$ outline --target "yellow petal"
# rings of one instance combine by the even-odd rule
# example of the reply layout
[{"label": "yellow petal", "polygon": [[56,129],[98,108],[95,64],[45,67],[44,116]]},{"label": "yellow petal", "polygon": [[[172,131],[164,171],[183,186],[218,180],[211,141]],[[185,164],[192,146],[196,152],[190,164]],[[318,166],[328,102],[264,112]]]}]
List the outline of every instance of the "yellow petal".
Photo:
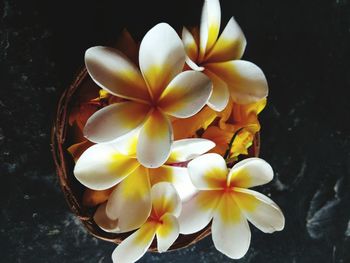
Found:
[{"label": "yellow petal", "polygon": [[141,128],[136,128],[136,129],[124,135],[113,141],[114,142],[117,149],[123,154],[131,157],[135,157],[136,159],[137,144]]},{"label": "yellow petal", "polygon": [[224,81],[214,74],[208,70],[204,72],[209,76],[212,81],[213,85],[213,91],[210,97],[208,102],[208,106],[215,110],[219,112],[224,110],[226,107],[229,101],[230,96],[229,91],[227,85]]},{"label": "yellow petal", "polygon": [[216,41],[218,37],[220,28],[221,18],[221,13],[219,0],[205,0],[202,11],[200,29],[200,56],[204,58],[206,51],[208,51],[212,48]]},{"label": "yellow petal", "polygon": [[246,104],[258,101],[268,96],[268,86],[266,78],[264,74],[260,68],[251,62],[240,60],[227,61],[229,62],[215,63],[207,64],[206,67],[209,70],[225,81],[229,89],[232,98],[234,102],[241,104]]},{"label": "yellow petal", "polygon": [[151,184],[152,186],[160,182],[168,182],[173,184],[179,195],[182,201],[186,201],[192,197],[197,191],[197,190],[192,183],[189,177],[188,172],[186,167],[180,167],[174,166],[164,165],[160,167],[153,169],[149,169],[149,173]]},{"label": "yellow petal", "polygon": [[86,150],[78,160],[74,168],[74,174],[77,180],[90,189],[99,190],[104,190],[114,186],[121,181],[132,172],[140,165],[137,160],[121,154],[117,151],[113,143],[97,144]]},{"label": "yellow petal", "polygon": [[214,153],[216,153],[222,156],[224,156],[224,155],[227,150],[229,146],[229,143],[233,135],[233,133],[231,132],[225,131],[215,126],[210,126],[204,133],[202,136],[204,138],[212,141],[215,143],[215,147],[209,152]]},{"label": "yellow petal", "polygon": [[113,48],[97,46],[88,49],[85,54],[85,63],[90,76],[100,87],[117,96],[128,99],[134,100],[149,101],[149,94],[145,83],[137,67],[121,52]]},{"label": "yellow petal", "polygon": [[281,210],[276,203],[275,203],[269,198],[257,192],[252,190],[239,188],[235,188],[234,191],[235,191],[234,196],[236,202],[239,206],[242,211],[249,221],[259,229],[266,233],[271,233],[275,231],[280,231],[284,228],[285,220],[284,216]]},{"label": "yellow petal", "polygon": [[149,168],[155,168],[159,167],[165,163],[169,156],[170,152],[171,144],[173,140],[172,132],[172,128],[170,123],[167,117],[163,115],[164,114],[159,111],[155,109],[144,124],[140,132],[139,138],[137,146],[137,158],[142,165]]},{"label": "yellow petal", "polygon": [[174,141],[171,148],[171,152],[169,157],[167,161],[168,164],[185,162],[195,158],[207,152],[215,146],[215,145],[212,141],[204,139],[198,138],[194,138],[190,139],[185,139]]},{"label": "yellow petal", "polygon": [[222,253],[229,257],[234,259],[238,259],[244,256],[249,248],[251,235],[248,223],[244,216],[241,212],[234,199],[233,194],[228,192],[222,195],[221,199],[215,214],[214,215],[211,230],[212,228],[212,237],[215,248]]},{"label": "yellow petal", "polygon": [[110,196],[107,203],[106,212],[108,217],[114,220],[118,220],[118,226],[121,232],[126,232],[134,230],[140,227],[147,219],[151,211],[151,188],[147,171],[148,170],[141,166],[123,180],[115,189]]},{"label": "yellow petal", "polygon": [[170,247],[176,240],[179,235],[179,224],[177,219],[174,215],[170,214],[166,214],[161,217],[161,223],[158,227],[156,232],[157,240],[157,244],[158,252],[163,253],[161,252],[166,252]]},{"label": "yellow petal", "polygon": [[173,185],[167,182],[161,182],[154,185],[151,190],[152,206],[152,212],[151,216],[159,219],[167,213],[169,213],[175,216],[178,216],[181,210],[181,201],[179,196],[176,190]]},{"label": "yellow petal", "polygon": [[188,167],[189,174],[193,184],[200,190],[205,190],[212,189],[210,190],[220,189],[224,189],[227,184],[227,177],[228,171],[225,160],[219,155],[214,153],[210,153],[201,156],[189,162]]},{"label": "yellow petal", "polygon": [[94,207],[99,204],[101,204],[107,201],[114,188],[113,187],[105,190],[98,190],[100,191],[90,189],[86,189],[84,192],[82,201],[84,206],[93,207]]},{"label": "yellow petal", "polygon": [[164,112],[172,116],[179,118],[187,118],[192,116],[199,112],[204,106],[207,102],[211,95],[212,91],[212,82],[205,74],[198,72],[192,70],[183,72],[178,75],[171,81],[162,94],[159,100],[158,105],[160,109]]},{"label": "yellow petal", "polygon": [[234,165],[231,170],[228,176],[228,182],[230,186],[235,187],[248,188],[266,184],[273,179],[273,171],[271,166],[265,161],[259,158],[248,158]]},{"label": "yellow petal", "polygon": [[156,231],[158,225],[153,222],[147,222],[138,230],[132,234],[127,238],[123,241],[121,243],[113,252],[112,257],[113,262],[124,263],[130,263],[134,262],[138,260],[145,254],[147,250],[150,246],[154,238]]},{"label": "yellow petal", "polygon": [[224,30],[221,34],[219,38],[212,49],[206,57],[206,62],[208,63],[219,62],[223,62],[232,60],[236,60],[241,58],[244,52],[247,43],[244,35],[241,29],[233,17],[232,17],[227,24]]},{"label": "yellow petal", "polygon": [[207,226],[211,220],[216,209],[222,193],[222,191],[220,190],[212,191],[201,191],[191,199],[183,203],[181,213],[178,220],[180,225],[180,233],[185,234],[191,234],[197,232]]},{"label": "yellow petal", "polygon": [[186,54],[192,61],[196,61],[198,57],[198,47],[196,41],[194,37],[189,30],[185,27],[184,26],[182,33],[182,40],[186,53]]},{"label": "yellow petal", "polygon": [[84,131],[84,136],[88,139],[93,142],[99,143],[111,141],[130,132],[135,129],[144,122],[150,110],[150,106],[148,105],[130,101],[126,102],[123,102],[110,105],[103,108],[92,115],[87,122]]},{"label": "yellow petal", "polygon": [[195,115],[189,118],[183,119],[177,119],[173,120],[172,124],[174,132],[174,136],[175,140],[183,139],[192,137],[196,137],[196,132],[201,129],[207,129],[208,126],[214,121],[217,116],[217,113],[209,107],[205,106],[202,110]]},{"label": "yellow petal", "polygon": [[106,202],[105,202],[98,207],[94,215],[94,220],[97,225],[103,230],[107,232],[110,232],[115,233],[119,232],[118,222],[117,220],[113,220],[108,217],[106,213]]},{"label": "yellow petal", "polygon": [[139,58],[140,67],[145,80],[146,80],[150,92],[154,101],[157,101],[164,89],[173,78],[182,71],[185,63],[185,51],[181,40],[175,30],[169,25],[165,23],[159,23],[146,33],[140,45]]},{"label": "yellow petal", "polygon": [[68,151],[72,156],[75,162],[76,162],[83,153],[85,151],[90,147],[94,144],[93,143],[87,140],[83,140],[85,141],[72,145],[67,149]]}]

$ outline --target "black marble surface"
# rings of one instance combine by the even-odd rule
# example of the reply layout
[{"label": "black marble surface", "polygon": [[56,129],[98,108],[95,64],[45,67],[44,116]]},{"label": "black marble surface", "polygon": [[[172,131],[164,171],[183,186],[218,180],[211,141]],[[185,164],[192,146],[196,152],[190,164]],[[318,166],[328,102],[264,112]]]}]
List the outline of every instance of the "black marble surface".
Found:
[{"label": "black marble surface", "polygon": [[[246,34],[248,45],[244,59],[253,61],[264,69],[270,84],[269,105],[261,115],[262,125],[262,157],[272,164],[276,172],[275,181],[259,190],[269,195],[280,205],[286,216],[285,231],[269,235],[261,233],[252,227],[252,242],[248,254],[238,262],[255,263],[350,262],[350,127],[349,123],[350,57],[350,1],[346,0],[227,0],[222,2],[224,21],[234,15]],[[0,262],[109,262],[114,246],[96,239],[87,234],[78,221],[69,211],[59,187],[50,151],[50,129],[58,98],[83,62],[83,52],[90,46],[110,43],[126,25],[135,36],[141,36],[157,22],[166,21],[178,28],[183,24],[193,23],[199,18],[201,0],[165,1],[158,3],[151,1],[63,1],[3,0],[0,4],[0,200]],[[161,254],[148,254],[139,262],[228,262],[232,261],[216,251],[210,237],[193,246],[176,252]]]}]

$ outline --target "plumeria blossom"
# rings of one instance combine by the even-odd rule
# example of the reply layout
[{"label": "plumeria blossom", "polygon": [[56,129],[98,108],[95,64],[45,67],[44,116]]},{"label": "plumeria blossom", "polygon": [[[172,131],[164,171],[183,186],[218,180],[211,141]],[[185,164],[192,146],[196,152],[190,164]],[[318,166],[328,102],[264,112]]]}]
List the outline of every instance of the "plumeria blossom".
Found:
[{"label": "plumeria blossom", "polygon": [[140,131],[136,131],[126,135],[118,140],[108,143],[95,144],[84,152],[76,163],[74,170],[74,174],[78,181],[87,187],[94,190],[105,190],[117,185],[110,195],[106,204],[100,206],[95,216],[97,224],[101,226],[104,230],[111,232],[126,232],[131,231],[139,227],[147,218],[151,210],[151,201],[150,190],[152,185],[164,181],[173,183],[183,201],[192,197],[196,193],[196,189],[192,184],[185,167],[176,166],[173,164],[186,162],[212,149],[216,145],[212,142],[204,139],[187,139],[175,141],[172,145],[168,159],[165,164],[158,168],[152,169],[143,166],[136,158],[136,147]]},{"label": "plumeria blossom", "polygon": [[205,227],[212,220],[211,228],[213,241],[215,246],[219,251],[232,258],[237,259],[243,257],[246,253],[249,247],[251,235],[247,220],[265,233],[271,233],[275,231],[279,231],[283,229],[285,220],[280,208],[269,198],[257,192],[246,188],[265,184],[271,181],[273,177],[273,171],[270,165],[262,159],[256,158],[248,158],[234,165],[229,171],[224,160],[219,154],[209,153],[192,160],[188,165],[189,174],[193,183],[199,190],[198,194],[188,201],[183,204],[183,208],[179,218],[180,226],[180,233],[187,234],[195,233]]},{"label": "plumeria blossom", "polygon": [[187,54],[186,59],[187,65],[194,70],[202,71],[212,79],[213,83],[213,92],[209,100],[208,105],[218,111],[224,110],[229,100],[230,94],[234,101],[240,104],[255,102],[267,96],[268,92],[268,85],[264,74],[260,68],[251,62],[240,60],[244,52],[246,45],[246,39],[241,29],[233,17],[229,21],[219,37],[221,18],[221,13],[219,0],[205,0],[202,13],[199,33],[196,27],[191,32],[186,28],[183,29],[182,38],[185,48]]},{"label": "plumeria blossom", "polygon": [[166,252],[175,241],[179,235],[179,226],[177,218],[179,216],[181,209],[181,201],[175,188],[169,183],[163,182],[157,184],[152,187],[151,191],[152,209],[150,214],[146,221],[142,224],[140,228],[120,243],[120,244],[114,251],[112,255],[113,262],[118,263],[131,263],[136,261],[142,257],[150,246],[155,236],[157,240],[157,246],[158,252]]},{"label": "plumeria blossom", "polygon": [[125,101],[107,106],[93,114],[88,120],[84,129],[84,135],[91,141],[97,143],[103,143],[112,141],[140,127],[141,131],[137,145],[137,158],[144,167],[159,167],[168,159],[173,139],[172,125],[168,117],[188,118],[200,111],[207,102],[212,92],[212,84],[210,80],[205,74],[191,70],[182,72],[185,62],[185,51],[181,40],[173,28],[165,23],[160,23],[151,29],[142,40],[139,51],[139,62],[140,70],[126,55],[119,51],[108,47],[92,47],[85,52],[85,63],[88,71],[93,80],[102,88],[114,95],[124,99]]}]

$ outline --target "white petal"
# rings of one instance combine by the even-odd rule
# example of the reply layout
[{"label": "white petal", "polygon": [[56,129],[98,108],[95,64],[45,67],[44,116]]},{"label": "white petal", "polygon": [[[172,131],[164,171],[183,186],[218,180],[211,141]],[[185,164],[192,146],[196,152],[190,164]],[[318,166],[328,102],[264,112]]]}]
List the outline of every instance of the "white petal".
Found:
[{"label": "white petal", "polygon": [[85,64],[90,75],[95,82],[104,89],[113,94],[126,99],[149,101],[149,95],[146,84],[143,79],[141,74],[137,67],[121,52],[113,48],[97,46],[88,49],[85,54]]},{"label": "white petal", "polygon": [[108,217],[106,213],[106,206],[107,202],[105,202],[98,207],[94,215],[94,220],[97,225],[103,230],[107,232],[116,233],[118,233],[120,230],[118,226],[118,222],[117,220],[113,220]]},{"label": "white petal", "polygon": [[167,159],[167,163],[176,163],[185,162],[195,158],[207,152],[213,148],[215,147],[215,143],[211,141],[206,139],[196,138],[193,138],[189,139],[185,139],[174,141],[171,148],[171,152],[168,161]]},{"label": "white petal", "polygon": [[140,133],[141,127],[139,127],[124,135],[113,141],[113,142],[115,146],[121,153],[125,155],[135,157],[136,159],[136,148],[138,140],[139,135]]},{"label": "white petal", "polygon": [[74,174],[77,180],[88,188],[96,190],[105,190],[115,185],[121,181],[139,166],[138,160],[123,155],[118,152],[113,144],[96,144],[86,150],[78,160],[74,168]]},{"label": "white petal", "polygon": [[214,153],[210,153],[201,156],[189,162],[188,167],[190,177],[193,183],[197,188],[201,190],[214,189],[222,189],[228,184],[226,183],[228,171],[225,160],[219,155]]},{"label": "white petal", "polygon": [[187,168],[185,167],[172,166],[168,165],[164,165],[160,167],[155,169],[149,169],[149,174],[152,186],[153,185],[160,182],[168,182],[173,184],[179,195],[181,200],[184,202],[188,200],[194,196],[197,192],[197,190],[192,183],[189,177]]},{"label": "white petal", "polygon": [[241,58],[244,52],[247,43],[244,35],[241,29],[233,17],[232,17],[227,24],[224,30],[215,44],[213,48],[210,52],[206,57],[206,62],[222,62],[232,60],[236,60]]},{"label": "white petal", "polygon": [[268,96],[268,86],[266,78],[263,72],[259,67],[252,63],[247,61],[239,60],[233,60],[227,62],[206,64],[207,69],[214,73],[224,81],[227,85],[233,101],[239,104],[247,104],[251,103],[256,102]]},{"label": "white petal", "polygon": [[237,205],[234,201],[232,196],[229,194],[222,197],[218,209],[213,218],[212,227],[212,238],[216,249],[227,256],[234,259],[238,259],[243,257],[246,253],[248,249],[250,244],[251,234],[247,221],[242,214],[239,209]]},{"label": "white petal", "polygon": [[161,217],[162,224],[158,226],[157,233],[156,231],[157,239],[157,244],[158,252],[163,253],[161,252],[166,252],[174,242],[175,242],[179,235],[179,224],[177,218],[173,215],[169,214],[165,214],[165,215]]},{"label": "white petal", "polygon": [[215,43],[218,37],[220,28],[221,19],[221,15],[220,4],[219,0],[205,0],[203,6],[201,19],[200,30],[200,52],[202,57],[204,57],[205,52],[211,49]]},{"label": "white petal", "polygon": [[233,186],[245,188],[249,188],[265,184],[269,182],[273,179],[273,170],[271,166],[267,162],[262,159],[258,158],[248,158],[234,165],[230,171],[228,178],[229,184]]},{"label": "white petal", "polygon": [[262,194],[252,190],[239,188],[235,188],[235,200],[244,214],[251,223],[255,226],[262,231],[266,233],[271,233],[275,231],[279,231],[283,230],[285,223],[285,219],[283,214],[281,210],[276,203],[275,203],[269,198]]},{"label": "white petal", "polygon": [[182,40],[186,53],[187,57],[192,61],[196,61],[198,57],[198,52],[199,52],[197,44],[195,39],[189,30],[185,27],[183,27],[182,36]]},{"label": "white petal", "polygon": [[173,139],[172,128],[171,124],[167,117],[160,112],[155,109],[144,124],[141,130],[137,146],[137,158],[142,165],[149,168],[156,168],[164,164],[168,158],[170,154],[171,143]]},{"label": "white petal", "polygon": [[152,208],[154,212],[159,216],[157,217],[162,217],[164,214],[169,213],[175,216],[179,216],[181,209],[181,200],[176,190],[172,184],[167,182],[161,182],[152,186],[151,192],[152,204]]},{"label": "white petal", "polygon": [[192,116],[199,112],[205,105],[210,97],[212,90],[212,83],[210,79],[204,74],[200,72],[189,70],[190,71],[185,71],[176,76],[169,84],[164,91],[157,105],[162,109],[162,111],[170,115],[174,116],[178,118],[187,118]]},{"label": "white petal", "polygon": [[147,222],[138,230],[132,234],[127,238],[123,241],[121,243],[114,251],[112,255],[112,259],[114,263],[132,263],[138,260],[146,253],[152,242],[154,238],[156,230],[156,225],[151,222]]},{"label": "white petal", "polygon": [[140,167],[122,181],[115,189],[110,196],[108,202],[107,201],[106,213],[109,218],[113,220],[118,220],[118,226],[121,232],[126,232],[134,230],[140,227],[147,219],[150,214],[152,204],[151,199],[150,184],[147,172],[145,168],[140,166]]},{"label": "white petal", "polygon": [[220,195],[215,191],[201,191],[191,199],[186,202],[182,204],[182,210],[180,215],[178,219],[180,226],[180,233],[185,234],[191,234],[199,231],[208,225],[212,218],[215,210],[217,206],[220,199]]},{"label": "white petal", "polygon": [[152,94],[153,99],[156,100],[161,94],[167,85],[177,74],[181,72],[185,63],[185,51],[181,40],[178,35],[172,27],[165,23],[160,23],[147,32],[140,45],[139,58],[140,68],[145,79]]},{"label": "white petal", "polygon": [[97,143],[108,142],[114,140],[123,135],[135,129],[144,122],[148,113],[150,109],[150,106],[134,102],[129,101],[127,102],[116,103],[105,107],[101,109],[92,115],[88,120],[84,129],[84,136],[91,141]]},{"label": "white petal", "polygon": [[201,66],[199,66],[192,60],[187,56],[186,57],[186,63],[192,70],[201,72],[205,70],[205,68]]},{"label": "white petal", "polygon": [[214,110],[219,112],[224,110],[226,107],[229,101],[230,95],[227,85],[224,81],[214,74],[212,73],[208,70],[204,72],[209,76],[212,81],[213,85],[213,91],[211,95],[207,104],[210,107]]}]

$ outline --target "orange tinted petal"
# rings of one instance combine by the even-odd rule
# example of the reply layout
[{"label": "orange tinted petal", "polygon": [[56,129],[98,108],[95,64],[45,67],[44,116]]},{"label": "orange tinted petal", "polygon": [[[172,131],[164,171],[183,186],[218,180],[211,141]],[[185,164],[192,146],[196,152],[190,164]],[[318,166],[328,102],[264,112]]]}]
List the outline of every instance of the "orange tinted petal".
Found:
[{"label": "orange tinted petal", "polygon": [[196,137],[196,132],[201,129],[207,129],[208,126],[214,121],[217,116],[217,113],[209,107],[205,106],[200,112],[193,116],[189,118],[183,119],[177,119],[173,120],[172,124],[174,132],[174,136],[175,140],[183,139],[192,137]]},{"label": "orange tinted petal", "polygon": [[95,143],[93,143],[87,140],[84,141],[76,144],[71,145],[67,150],[72,156],[75,162],[76,162],[83,153],[85,151]]},{"label": "orange tinted petal", "polygon": [[83,197],[83,201],[82,201],[84,206],[93,207],[94,207],[99,204],[101,204],[108,200],[108,199],[114,188],[110,188],[108,189],[99,191],[90,189],[86,189],[84,192]]}]

